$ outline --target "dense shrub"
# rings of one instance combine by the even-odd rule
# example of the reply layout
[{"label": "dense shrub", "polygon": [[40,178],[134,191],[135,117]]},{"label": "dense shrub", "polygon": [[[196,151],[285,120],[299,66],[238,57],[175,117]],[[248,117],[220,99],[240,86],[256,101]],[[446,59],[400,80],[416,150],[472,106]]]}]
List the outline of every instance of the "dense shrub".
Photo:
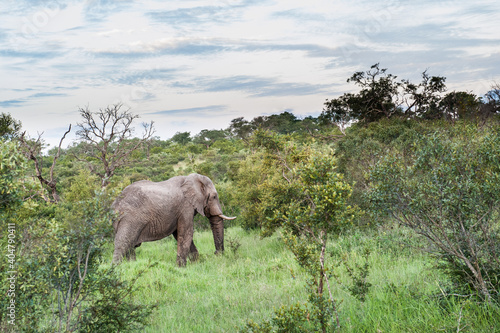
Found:
[{"label": "dense shrub", "polygon": [[289,186],[296,176],[293,170],[299,163],[307,160],[311,153],[310,147],[296,142],[288,135],[282,135],[265,130],[256,130],[250,140],[254,153],[247,156],[245,160],[241,161],[237,171],[231,174],[235,192],[234,196],[241,209],[242,227],[246,229],[255,228],[261,228],[264,236],[270,235],[281,224],[275,217],[297,197],[296,189]]},{"label": "dense shrub", "polygon": [[[103,265],[101,256],[104,244],[109,242],[112,231],[111,222],[114,215],[110,212],[108,195],[94,191],[99,188],[98,179],[83,171],[74,179],[70,188],[64,194],[64,200],[58,205],[36,200],[35,192],[29,190],[28,182],[19,177],[26,173],[26,166],[12,142],[1,147],[9,147],[9,156],[2,153],[1,158],[2,171],[1,178],[9,192],[9,200],[2,200],[4,206],[0,213],[2,218],[1,241],[2,250],[12,245],[12,256],[1,255],[0,260],[1,271],[10,273],[1,275],[0,294],[0,305],[4,310],[15,299],[15,318],[8,316],[5,311],[0,311],[0,327],[2,331],[25,332],[89,332],[130,331],[143,327],[153,308],[135,303],[131,298],[134,290],[133,283],[121,280],[114,267]],[[12,228],[14,237],[9,237]],[[6,164],[9,160],[14,162]]]},{"label": "dense shrub", "polygon": [[440,266],[453,278],[459,291],[466,293],[470,289],[474,290],[480,298],[489,301],[493,299],[500,300],[500,134],[497,129],[479,128],[470,124],[454,128],[450,133],[439,132],[417,139],[413,145],[412,154],[403,154],[398,151],[388,154],[381,159],[371,173],[372,187],[368,196],[376,209],[390,214],[400,223],[409,227],[428,239],[431,252],[438,257]]},{"label": "dense shrub", "polygon": [[391,152],[396,151],[400,152],[404,155],[409,153],[413,142],[429,131],[434,127],[430,122],[414,120],[406,120],[398,118],[392,119],[384,119],[378,122],[374,122],[364,126],[359,124],[354,125],[346,131],[346,135],[337,141],[335,145],[335,156],[337,160],[337,171],[345,175],[346,181],[353,187],[353,193],[351,197],[351,204],[359,206],[366,214],[362,215],[363,218],[357,221],[361,224],[373,224],[374,222],[383,223],[384,220],[377,220],[370,211],[370,203],[366,200],[365,193],[370,189],[369,176],[369,172],[383,156]]},{"label": "dense shrub", "polygon": [[[289,307],[282,307],[276,311],[273,318],[260,324],[249,322],[242,332],[299,332],[316,331],[325,332],[341,328],[336,303],[332,295],[330,280],[335,274],[335,268],[326,256],[326,248],[329,237],[343,229],[353,217],[354,210],[346,203],[351,193],[351,187],[343,181],[343,176],[335,172],[335,163],[331,156],[324,154],[313,154],[311,157],[297,164],[297,168],[292,171],[294,178],[289,178],[286,187],[290,188],[289,193],[293,193],[291,200],[281,208],[276,210],[274,217],[268,218],[273,222],[262,226],[273,231],[277,225],[283,228],[282,236],[285,243],[291,250],[300,266],[306,271],[308,276],[307,288],[309,295],[307,304],[298,303]],[[358,283],[352,291],[357,295],[366,294],[369,284]],[[360,286],[366,288],[360,292]],[[368,275],[368,268],[363,271]],[[352,273],[352,277],[359,276]]]}]

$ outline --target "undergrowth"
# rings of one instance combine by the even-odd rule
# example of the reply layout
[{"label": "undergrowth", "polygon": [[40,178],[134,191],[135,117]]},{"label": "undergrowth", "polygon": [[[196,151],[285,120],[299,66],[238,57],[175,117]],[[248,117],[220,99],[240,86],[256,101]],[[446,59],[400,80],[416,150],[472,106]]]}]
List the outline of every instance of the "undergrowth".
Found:
[{"label": "undergrowth", "polygon": [[[145,332],[234,332],[243,329],[247,321],[259,322],[270,319],[279,306],[307,302],[307,294],[303,287],[307,277],[297,264],[291,252],[284,246],[279,232],[268,238],[260,239],[258,232],[247,232],[235,226],[226,230],[226,238],[240,244],[236,253],[227,249],[223,256],[215,256],[211,231],[195,232],[194,240],[200,252],[200,259],[196,262],[189,262],[185,268],[178,268],[175,263],[176,253],[176,242],[170,237],[160,241],[144,244],[137,250],[137,262],[124,262],[119,268],[124,278],[132,277],[151,262],[159,262],[147,271],[136,284],[139,290],[135,295],[136,299],[147,304],[158,304],[158,308],[152,316]],[[495,305],[480,304],[471,299],[448,295],[446,291],[451,282],[433,266],[433,260],[411,246],[420,241],[403,229],[395,226],[344,234],[329,240],[327,254],[335,258],[342,253],[349,267],[362,267],[368,262],[369,273],[365,281],[371,285],[362,301],[348,290],[355,285],[345,266],[332,286],[334,297],[339,300],[340,332],[493,332],[500,329],[500,308]],[[407,236],[404,243],[398,240],[403,234]],[[111,258],[111,245],[108,250]]]}]

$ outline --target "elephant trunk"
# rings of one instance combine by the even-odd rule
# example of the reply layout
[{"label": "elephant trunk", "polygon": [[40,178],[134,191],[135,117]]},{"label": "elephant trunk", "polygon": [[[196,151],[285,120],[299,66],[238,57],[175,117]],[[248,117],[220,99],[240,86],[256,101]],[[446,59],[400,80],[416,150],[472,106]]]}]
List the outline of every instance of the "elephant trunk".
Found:
[{"label": "elephant trunk", "polygon": [[218,216],[214,216],[209,218],[210,222],[210,223],[213,234],[216,251],[215,254],[223,253],[224,249],[224,229],[223,218],[222,218]]}]

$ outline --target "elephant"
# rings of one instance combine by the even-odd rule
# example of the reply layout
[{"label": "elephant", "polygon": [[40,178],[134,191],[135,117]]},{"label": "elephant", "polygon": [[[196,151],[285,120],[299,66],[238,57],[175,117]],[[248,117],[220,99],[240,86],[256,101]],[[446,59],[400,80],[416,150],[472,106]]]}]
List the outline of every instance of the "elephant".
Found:
[{"label": "elephant", "polygon": [[187,176],[176,176],[165,181],[157,182],[142,180],[134,183],[126,187],[113,203],[111,207],[118,214],[113,223],[115,237],[113,259],[114,264],[121,262],[124,256],[129,260],[135,260],[135,248],[139,247],[141,243],[159,240],[172,234],[177,241],[177,265],[181,267],[186,265],[187,256],[193,261],[199,258],[198,251],[193,241],[194,226],[193,219],[196,214],[201,214],[209,219],[214,239],[216,254],[224,252],[224,227],[223,220],[232,220],[236,218],[223,215],[217,192],[213,183],[208,177],[198,174],[191,174]]}]

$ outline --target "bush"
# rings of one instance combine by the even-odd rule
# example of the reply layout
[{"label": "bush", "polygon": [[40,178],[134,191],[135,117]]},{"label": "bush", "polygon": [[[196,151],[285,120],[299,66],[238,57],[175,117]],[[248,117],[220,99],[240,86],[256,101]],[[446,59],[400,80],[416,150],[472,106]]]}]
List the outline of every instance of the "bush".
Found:
[{"label": "bush", "polygon": [[231,175],[236,193],[235,197],[242,210],[242,227],[246,229],[255,228],[261,228],[264,236],[270,236],[280,225],[281,221],[275,217],[297,197],[296,189],[289,185],[297,176],[294,170],[300,163],[307,160],[312,152],[310,146],[298,144],[288,135],[282,135],[263,130],[256,130],[251,138],[251,143],[256,152],[250,155],[239,165],[237,173]]},{"label": "bush", "polygon": [[[109,242],[112,231],[111,222],[114,217],[110,210],[110,198],[104,194],[92,192],[93,188],[99,188],[99,183],[90,181],[84,170],[74,180],[70,188],[65,194],[65,200],[57,205],[34,199],[25,199],[29,193],[17,177],[24,172],[22,164],[12,164],[11,177],[14,195],[1,212],[2,220],[15,226],[14,239],[7,232],[7,225],[3,225],[1,237],[2,248],[7,248],[7,243],[15,248],[12,259],[2,255],[0,259],[1,270],[15,272],[9,275],[2,273],[0,289],[0,306],[5,309],[12,299],[10,295],[14,293],[16,309],[14,325],[4,311],[0,312],[0,329],[4,331],[27,332],[91,332],[130,331],[142,327],[153,310],[153,306],[144,306],[133,302],[131,297],[134,291],[133,282],[122,281],[113,267],[103,267],[102,262],[102,250],[105,243]],[[15,281],[12,285],[7,279],[15,276]],[[8,292],[11,285],[15,286],[14,292]]]},{"label": "bush", "polygon": [[[279,309],[272,320],[257,324],[250,321],[243,332],[271,332],[275,326],[277,332],[302,332],[306,331],[325,332],[338,329],[340,325],[337,307],[337,302],[333,299],[330,282],[330,278],[335,275],[335,267],[325,258],[328,237],[337,233],[351,221],[354,211],[347,203],[351,190],[350,186],[343,181],[343,176],[335,172],[335,163],[331,156],[324,154],[315,154],[308,159],[298,164],[292,173],[296,176],[289,179],[288,187],[294,195],[288,204],[275,212],[274,218],[269,218],[270,223],[263,226],[273,230],[277,224],[283,227],[283,239],[286,245],[290,248],[300,266],[306,271],[308,276],[307,287],[309,293],[308,304],[298,304]],[[370,286],[365,280],[368,273],[368,264],[361,269],[361,273],[350,271],[355,284],[352,292],[363,300]]]},{"label": "bush", "polygon": [[400,152],[404,155],[410,152],[412,143],[419,137],[430,131],[433,125],[429,122],[414,120],[405,120],[397,118],[386,119],[363,126],[359,124],[354,125],[346,131],[346,135],[336,142],[335,149],[335,156],[337,159],[337,168],[338,172],[344,174],[346,181],[353,187],[353,191],[350,201],[351,205],[356,205],[362,209],[366,214],[358,215],[358,222],[359,226],[378,223],[380,224],[385,223],[385,219],[379,219],[371,213],[370,207],[370,203],[365,196],[370,187],[369,177],[369,173],[371,169],[382,157],[391,152]]},{"label": "bush", "polygon": [[372,188],[369,195],[375,209],[391,214],[396,220],[427,238],[431,247],[430,251],[438,257],[440,267],[453,278],[459,290],[466,293],[472,288],[480,298],[489,302],[494,299],[500,300],[500,136],[499,130],[481,130],[472,125],[465,125],[454,133],[436,133],[424,137],[416,141],[412,154],[393,153],[386,156],[377,164],[371,174]]}]

